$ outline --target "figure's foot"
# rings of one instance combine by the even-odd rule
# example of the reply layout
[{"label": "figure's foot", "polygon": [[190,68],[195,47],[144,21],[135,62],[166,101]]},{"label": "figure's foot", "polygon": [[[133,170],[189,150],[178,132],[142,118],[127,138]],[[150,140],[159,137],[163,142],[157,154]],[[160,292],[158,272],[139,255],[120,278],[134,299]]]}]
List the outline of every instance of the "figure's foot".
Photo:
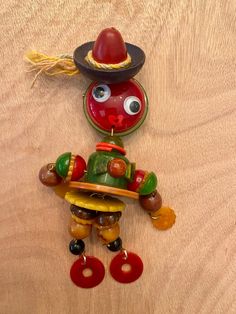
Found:
[{"label": "figure's foot", "polygon": [[117,281],[121,283],[130,283],[136,281],[141,275],[143,271],[143,264],[141,258],[137,255],[124,249],[120,249],[122,250],[112,259],[110,266],[110,272],[113,278]]},{"label": "figure's foot", "polygon": [[119,237],[114,241],[109,243],[107,246],[108,249],[113,252],[120,251],[122,248],[122,241],[120,237]]},{"label": "figure's foot", "polygon": [[[104,266],[100,260],[95,257],[91,256],[87,256],[84,254],[82,254],[77,261],[75,261],[71,268],[70,273],[71,279],[73,283],[79,287],[84,288],[92,288],[100,284],[104,278],[105,274],[105,270]],[[90,271],[90,273],[86,275],[86,271]]]},{"label": "figure's foot", "polygon": [[72,254],[76,255],[80,255],[84,252],[85,248],[85,245],[83,240],[80,240],[74,239],[70,241],[69,245],[69,249]]}]

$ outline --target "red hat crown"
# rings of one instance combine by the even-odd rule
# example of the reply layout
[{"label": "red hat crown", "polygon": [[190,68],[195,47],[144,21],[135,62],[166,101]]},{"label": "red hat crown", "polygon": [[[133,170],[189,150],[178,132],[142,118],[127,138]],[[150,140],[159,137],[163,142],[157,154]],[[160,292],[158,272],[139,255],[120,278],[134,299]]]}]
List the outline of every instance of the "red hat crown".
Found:
[{"label": "red hat crown", "polygon": [[125,61],[127,58],[127,51],[126,46],[120,32],[113,27],[109,28],[107,28],[102,31],[99,35],[93,46],[92,55],[95,60],[100,63],[111,64],[116,64]]}]

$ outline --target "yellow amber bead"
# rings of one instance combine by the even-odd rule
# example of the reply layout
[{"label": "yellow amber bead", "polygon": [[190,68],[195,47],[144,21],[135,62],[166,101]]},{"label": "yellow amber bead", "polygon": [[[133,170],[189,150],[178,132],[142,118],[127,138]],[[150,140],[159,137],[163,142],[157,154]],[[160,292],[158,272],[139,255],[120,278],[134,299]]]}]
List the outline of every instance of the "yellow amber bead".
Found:
[{"label": "yellow amber bead", "polygon": [[88,225],[83,224],[79,224],[75,222],[75,221],[71,219],[68,230],[72,237],[76,239],[83,239],[89,236],[91,232],[92,228],[92,225],[86,224]]},{"label": "yellow amber bead", "polygon": [[155,212],[151,213],[152,222],[154,226],[155,227],[160,230],[165,230],[171,228],[175,222],[176,218],[175,212],[170,208],[168,207],[161,207],[160,209]]},{"label": "yellow amber bead", "polygon": [[116,240],[119,236],[120,232],[120,228],[118,223],[115,224],[115,225],[108,227],[101,227],[97,229],[97,233],[98,237],[102,240],[104,244],[107,244]]}]

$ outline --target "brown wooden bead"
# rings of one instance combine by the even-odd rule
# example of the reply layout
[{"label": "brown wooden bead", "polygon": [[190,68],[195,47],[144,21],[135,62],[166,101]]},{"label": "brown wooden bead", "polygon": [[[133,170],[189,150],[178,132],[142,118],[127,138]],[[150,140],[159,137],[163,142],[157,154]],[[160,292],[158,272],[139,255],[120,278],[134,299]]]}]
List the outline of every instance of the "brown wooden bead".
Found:
[{"label": "brown wooden bead", "polygon": [[121,212],[105,212],[105,213],[98,214],[100,215],[96,218],[96,224],[102,226],[107,226],[112,225],[119,221],[119,220],[121,216]]},{"label": "brown wooden bead", "polygon": [[159,193],[158,193],[156,189],[154,192],[148,195],[142,196],[139,197],[139,201],[142,208],[145,210],[149,212],[154,212],[161,208],[162,204],[162,199]]},{"label": "brown wooden bead", "polygon": [[126,168],[127,168],[126,164],[124,160],[119,158],[114,158],[116,159],[111,160],[108,165],[108,173],[113,177],[118,178],[124,176],[126,172]]},{"label": "brown wooden bead", "polygon": [[69,232],[73,238],[78,239],[83,239],[89,236],[91,232],[92,228],[92,225],[90,224],[79,224],[75,222],[75,221],[71,219],[69,226]]},{"label": "brown wooden bead", "polygon": [[51,163],[42,167],[39,172],[39,179],[41,182],[43,184],[47,186],[55,186],[61,183],[62,179],[63,178],[59,177],[54,168],[55,164]]},{"label": "brown wooden bead", "polygon": [[92,210],[90,210],[77,206],[73,204],[71,204],[70,209],[72,214],[82,219],[89,220],[94,218],[98,215],[96,211]]}]

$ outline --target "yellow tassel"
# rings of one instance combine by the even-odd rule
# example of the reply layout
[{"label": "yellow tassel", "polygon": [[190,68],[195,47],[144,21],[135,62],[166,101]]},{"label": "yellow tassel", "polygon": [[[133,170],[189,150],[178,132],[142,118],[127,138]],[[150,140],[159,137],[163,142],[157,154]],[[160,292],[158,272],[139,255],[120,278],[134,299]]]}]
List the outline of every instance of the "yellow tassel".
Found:
[{"label": "yellow tassel", "polygon": [[32,87],[33,86],[36,80],[41,73],[43,73],[49,76],[53,76],[61,74],[64,74],[69,76],[73,76],[79,74],[79,71],[74,62],[72,56],[67,55],[53,56],[49,56],[38,52],[34,50],[27,52],[25,56],[24,57],[25,61],[29,62],[30,66],[28,72],[37,71],[37,72],[32,83]]}]

